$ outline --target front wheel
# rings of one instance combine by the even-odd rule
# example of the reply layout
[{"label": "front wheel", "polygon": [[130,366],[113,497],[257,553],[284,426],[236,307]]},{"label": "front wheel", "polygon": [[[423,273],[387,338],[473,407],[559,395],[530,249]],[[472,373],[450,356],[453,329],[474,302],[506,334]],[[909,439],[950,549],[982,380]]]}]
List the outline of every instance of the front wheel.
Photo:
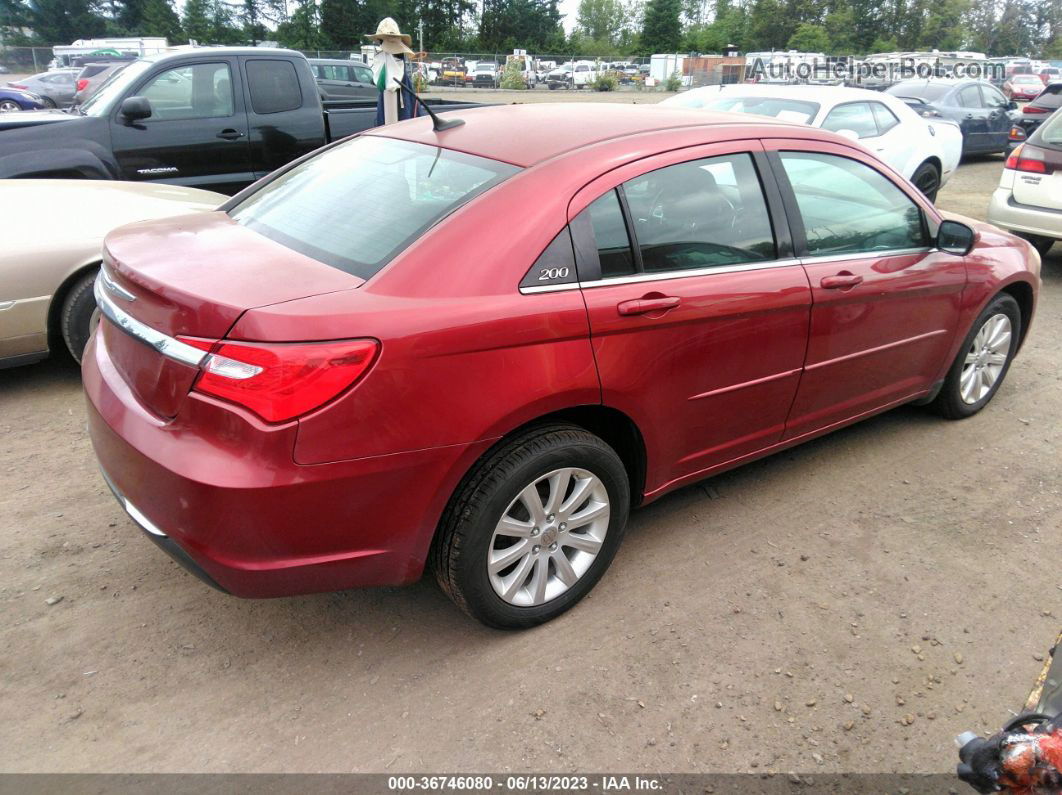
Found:
[{"label": "front wheel", "polygon": [[1011,295],[999,294],[989,303],[975,321],[947,375],[943,386],[934,403],[938,412],[948,419],[961,419],[971,416],[985,407],[999,389],[1008,371],[1017,348],[1021,332],[1021,313],[1016,301]]},{"label": "front wheel", "polygon": [[9,99],[0,100],[0,113],[13,112],[21,111],[21,106],[15,101]]},{"label": "front wheel", "polygon": [[614,450],[599,438],[573,425],[550,425],[531,429],[493,452],[478,465],[452,499],[433,545],[431,565],[442,588],[466,613],[490,626],[501,628],[526,628],[549,621],[573,606],[590,591],[609,566],[623,537],[630,504],[629,482],[623,464]]}]

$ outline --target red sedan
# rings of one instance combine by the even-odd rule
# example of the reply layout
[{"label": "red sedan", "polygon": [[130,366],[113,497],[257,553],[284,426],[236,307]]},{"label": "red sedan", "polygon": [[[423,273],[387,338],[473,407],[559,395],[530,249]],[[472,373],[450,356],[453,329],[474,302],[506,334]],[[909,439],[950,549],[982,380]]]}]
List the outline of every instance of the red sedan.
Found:
[{"label": "red sedan", "polygon": [[1009,99],[1018,100],[1029,100],[1034,99],[1044,90],[1044,82],[1037,75],[1015,75],[1007,80],[1002,87],[1002,91]]},{"label": "red sedan", "polygon": [[968,418],[993,399],[1030,326],[1039,285],[1039,257],[1029,244],[988,225],[945,219],[913,186],[848,138],[813,128],[726,114],[620,105],[526,105],[466,110],[463,125],[436,132],[427,118],[382,128],[326,148],[249,187],[217,212],[128,226],[109,235],[96,294],[104,317],[83,358],[91,434],[105,476],[121,503],[147,535],[208,582],[238,596],[261,597],[416,581],[428,563],[445,591],[469,614],[493,626],[524,627],[547,621],[586,596],[617,553],[630,509],[695,481],[908,402],[932,403],[946,418]]}]

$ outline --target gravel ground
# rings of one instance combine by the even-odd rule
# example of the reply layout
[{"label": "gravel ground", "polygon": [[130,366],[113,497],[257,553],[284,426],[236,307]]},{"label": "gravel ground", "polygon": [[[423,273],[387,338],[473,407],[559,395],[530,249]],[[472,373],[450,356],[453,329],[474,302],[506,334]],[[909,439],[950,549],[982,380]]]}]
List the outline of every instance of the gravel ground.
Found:
[{"label": "gravel ground", "polygon": [[[465,619],[431,584],[264,601],[242,601],[209,590],[160,553],[121,512],[97,473],[89,443],[77,370],[64,358],[0,373],[0,640],[4,711],[0,726],[0,769],[7,771],[714,771],[951,771],[956,760],[952,737],[963,730],[994,731],[1023,701],[1061,622],[1062,586],[1057,561],[1062,542],[1062,494],[1057,476],[1062,402],[1062,273],[1062,245],[1047,262],[1037,322],[1005,385],[988,410],[965,422],[944,422],[921,409],[903,408],[672,495],[633,515],[628,537],[609,573],[585,603],[546,627],[518,634],[487,630]],[[965,164],[940,196],[941,206],[981,217],[1002,166],[998,157]]]}]

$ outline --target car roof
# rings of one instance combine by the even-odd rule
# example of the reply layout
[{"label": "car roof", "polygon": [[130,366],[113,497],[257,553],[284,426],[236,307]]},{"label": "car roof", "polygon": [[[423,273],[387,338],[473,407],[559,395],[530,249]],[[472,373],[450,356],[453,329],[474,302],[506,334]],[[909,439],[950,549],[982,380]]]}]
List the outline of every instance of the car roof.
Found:
[{"label": "car roof", "polygon": [[430,120],[424,117],[367,131],[365,135],[389,137],[457,150],[525,167],[599,143],[654,132],[685,127],[740,126],[745,129],[777,127],[787,129],[799,127],[803,132],[814,128],[758,117],[752,121],[748,115],[669,107],[604,103],[537,103],[487,106],[456,111],[444,118],[462,118],[464,125],[436,133]]},{"label": "car roof", "polygon": [[353,65],[366,66],[365,62],[353,59],[341,59],[319,58],[308,58],[309,62],[313,64],[328,65]]},{"label": "car roof", "polygon": [[281,48],[249,47],[244,46],[242,47],[183,47],[143,57],[139,60],[158,62],[183,56],[201,57],[205,55],[214,56],[253,56],[270,57],[283,56],[287,57],[294,56],[305,57],[300,53],[293,50]]},{"label": "car roof", "polygon": [[776,84],[757,84],[735,83],[718,86],[709,86],[692,89],[688,93],[715,93],[721,96],[760,96],[784,98],[833,105],[856,101],[884,101],[890,104],[897,99],[878,91],[854,87]]}]

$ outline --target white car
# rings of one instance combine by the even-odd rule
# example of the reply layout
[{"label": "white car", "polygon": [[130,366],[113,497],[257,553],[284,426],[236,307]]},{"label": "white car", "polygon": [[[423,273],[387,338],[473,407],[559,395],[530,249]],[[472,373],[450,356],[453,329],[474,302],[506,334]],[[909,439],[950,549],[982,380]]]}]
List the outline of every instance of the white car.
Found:
[{"label": "white car", "polygon": [[1056,112],[1033,133],[1028,140],[1015,148],[1008,157],[997,188],[990,199],[987,218],[990,223],[1017,234],[1030,241],[1043,257],[1057,240],[1062,240],[1062,112]]},{"label": "white car", "polygon": [[958,125],[949,120],[922,117],[901,100],[890,95],[864,89],[826,86],[790,85],[731,84],[693,89],[669,98],[658,104],[722,111],[754,113],[834,131],[856,140],[898,172],[909,179],[931,200],[952,175],[960,160],[962,148],[962,132]]}]

